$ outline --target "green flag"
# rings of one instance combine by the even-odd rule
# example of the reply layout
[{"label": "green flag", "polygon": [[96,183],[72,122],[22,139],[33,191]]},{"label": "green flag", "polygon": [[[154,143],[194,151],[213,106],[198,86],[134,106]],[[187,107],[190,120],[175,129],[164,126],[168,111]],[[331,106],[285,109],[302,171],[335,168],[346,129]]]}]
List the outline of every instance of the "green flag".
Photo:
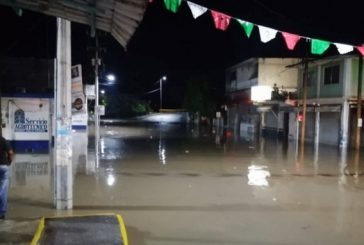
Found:
[{"label": "green flag", "polygon": [[330,46],[330,42],[316,39],[311,39],[311,52],[312,54],[316,54],[320,55],[324,53],[329,47]]},{"label": "green flag", "polygon": [[183,0],[164,0],[165,5],[167,9],[175,13],[177,12],[181,4],[181,1]]},{"label": "green flag", "polygon": [[248,38],[249,38],[252,32],[252,30],[254,26],[254,24],[249,22],[237,19],[236,19],[243,28]]}]

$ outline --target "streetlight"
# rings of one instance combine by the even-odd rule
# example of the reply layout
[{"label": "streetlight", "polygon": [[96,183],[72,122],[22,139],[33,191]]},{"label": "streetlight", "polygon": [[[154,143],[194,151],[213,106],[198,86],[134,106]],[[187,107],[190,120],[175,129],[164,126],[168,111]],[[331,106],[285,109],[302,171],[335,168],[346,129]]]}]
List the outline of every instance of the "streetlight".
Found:
[{"label": "streetlight", "polygon": [[105,110],[101,110],[105,108],[99,105],[99,92],[101,92],[101,94],[105,94],[105,90],[103,90],[99,91],[100,84],[101,85],[111,85],[115,81],[115,77],[113,74],[109,74],[106,76],[107,84],[102,84],[99,83],[99,79],[100,79],[98,70],[99,62],[98,52],[96,52],[95,73],[95,111],[94,109],[95,115],[95,148],[96,166],[98,169],[99,164],[100,136],[100,112]]},{"label": "streetlight", "polygon": [[115,76],[112,74],[108,74],[106,77],[107,80],[111,82],[114,82],[115,80]]},{"label": "streetlight", "polygon": [[159,81],[160,83],[160,110],[158,111],[161,111],[162,107],[162,82],[166,80],[167,78],[168,77],[165,76],[161,77]]}]

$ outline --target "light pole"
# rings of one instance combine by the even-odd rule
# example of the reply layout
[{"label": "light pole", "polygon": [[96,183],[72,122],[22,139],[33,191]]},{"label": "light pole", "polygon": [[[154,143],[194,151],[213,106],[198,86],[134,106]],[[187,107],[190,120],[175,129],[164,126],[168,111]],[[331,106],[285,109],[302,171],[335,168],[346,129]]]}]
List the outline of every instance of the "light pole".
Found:
[{"label": "light pole", "polygon": [[[99,74],[98,68],[101,63],[100,61],[98,52],[96,50],[95,69],[95,120],[95,148],[96,168],[100,167],[99,166],[100,144],[100,113],[101,109],[99,108],[103,107],[99,105],[99,97],[101,91],[101,94],[105,94],[105,90],[100,90],[100,84],[105,85],[99,82],[100,79]],[[111,74],[106,75],[106,79],[108,82],[106,85],[112,85],[115,80],[115,76]],[[96,45],[98,45],[98,42],[96,37]]]},{"label": "light pole", "polygon": [[95,59],[93,59],[93,64],[95,67],[95,71],[94,69],[95,75],[95,106],[94,110],[95,126],[95,158],[96,168],[100,167],[99,166],[99,144],[100,132],[99,128],[100,126],[99,105],[99,65],[101,65],[101,60],[99,57],[99,53],[98,38],[96,34],[95,36],[95,41],[96,45],[95,54]]},{"label": "light pole", "polygon": [[165,76],[161,77],[159,81],[160,83],[160,107],[159,111],[161,111],[162,107],[162,82],[166,80],[167,78],[168,77]]}]

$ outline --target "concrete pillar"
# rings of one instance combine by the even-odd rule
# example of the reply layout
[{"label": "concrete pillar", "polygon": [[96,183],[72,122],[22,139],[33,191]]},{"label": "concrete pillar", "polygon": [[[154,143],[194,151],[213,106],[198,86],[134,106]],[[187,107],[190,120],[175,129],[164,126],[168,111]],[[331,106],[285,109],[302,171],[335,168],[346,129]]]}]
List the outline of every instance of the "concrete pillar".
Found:
[{"label": "concrete pillar", "polygon": [[260,126],[260,137],[263,137],[263,130],[265,127],[265,118],[266,112],[262,111],[260,115],[261,115]]},{"label": "concrete pillar", "polygon": [[315,113],[315,124],[314,139],[315,147],[319,144],[320,132],[320,112],[318,111],[313,112]]},{"label": "concrete pillar", "polygon": [[276,139],[279,139],[279,134],[281,122],[281,115],[280,110],[278,110],[277,115],[277,120],[276,133],[276,137],[277,135]]},{"label": "concrete pillar", "polygon": [[348,101],[344,101],[342,105],[341,115],[341,119],[340,142],[340,147],[345,148],[347,148],[349,139],[348,140],[349,126],[349,110],[350,110]]},{"label": "concrete pillar", "polygon": [[57,18],[57,69],[55,101],[56,128],[55,135],[55,184],[55,205],[57,209],[72,209],[73,203],[73,185],[72,162],[72,125],[71,102],[71,29],[70,22],[61,18]]}]

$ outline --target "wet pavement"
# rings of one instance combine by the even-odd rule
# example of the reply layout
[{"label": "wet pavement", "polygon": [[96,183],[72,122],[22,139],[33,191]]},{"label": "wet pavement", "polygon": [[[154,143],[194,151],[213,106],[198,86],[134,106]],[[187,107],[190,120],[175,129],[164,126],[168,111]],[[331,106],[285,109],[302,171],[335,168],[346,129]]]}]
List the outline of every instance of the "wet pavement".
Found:
[{"label": "wet pavement", "polygon": [[89,156],[75,156],[74,209],[69,211],[58,211],[53,209],[53,173],[50,155],[18,155],[12,167],[12,178],[9,205],[8,220],[0,222],[0,244],[28,244],[36,228],[38,217],[51,216],[106,213],[120,213],[124,216],[131,245],[227,244],[364,244],[364,202],[363,161],[353,152],[341,152],[337,147],[306,145],[303,155],[293,140],[287,144],[273,140],[254,140],[241,138],[232,132],[223,137],[207,128],[195,128],[164,124],[135,126],[103,126],[102,131],[100,166],[96,166],[92,152],[93,140],[91,135],[89,146]]}]

